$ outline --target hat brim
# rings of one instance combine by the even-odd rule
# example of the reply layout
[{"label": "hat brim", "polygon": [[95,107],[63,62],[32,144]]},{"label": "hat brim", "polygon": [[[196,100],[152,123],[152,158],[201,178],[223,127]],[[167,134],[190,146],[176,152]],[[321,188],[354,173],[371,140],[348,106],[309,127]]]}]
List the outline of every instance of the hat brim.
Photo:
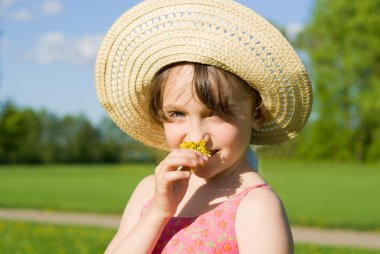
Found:
[{"label": "hat brim", "polygon": [[312,99],[311,84],[305,68],[293,48],[275,27],[253,11],[233,1],[227,0],[147,0],[137,5],[126,12],[115,22],[107,33],[99,49],[95,66],[95,82],[99,100],[114,122],[131,137],[151,147],[167,150],[163,127],[149,119],[149,88],[152,79],[161,68],[172,63],[187,61],[212,65],[226,70],[240,77],[259,92],[263,100],[263,104],[271,117],[262,128],[253,130],[251,143],[258,145],[279,143],[292,138],[303,128],[310,114]]}]

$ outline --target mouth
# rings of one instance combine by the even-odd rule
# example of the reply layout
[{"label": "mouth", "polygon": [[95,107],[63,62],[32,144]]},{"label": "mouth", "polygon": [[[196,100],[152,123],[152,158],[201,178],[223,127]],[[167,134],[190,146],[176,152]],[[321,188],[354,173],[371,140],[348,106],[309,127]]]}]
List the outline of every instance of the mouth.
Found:
[{"label": "mouth", "polygon": [[219,150],[211,150],[210,152],[211,156],[213,156],[219,152]]}]

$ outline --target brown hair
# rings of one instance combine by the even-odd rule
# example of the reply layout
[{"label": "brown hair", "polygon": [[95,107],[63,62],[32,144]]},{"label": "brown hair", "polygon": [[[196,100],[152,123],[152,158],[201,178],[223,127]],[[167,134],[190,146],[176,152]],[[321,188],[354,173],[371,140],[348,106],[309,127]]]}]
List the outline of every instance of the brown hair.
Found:
[{"label": "brown hair", "polygon": [[[183,64],[189,64],[193,66],[193,86],[195,94],[199,101],[215,114],[223,119],[228,120],[237,116],[233,106],[237,100],[245,100],[243,99],[253,98],[254,102],[254,110],[259,107],[261,107],[261,98],[258,92],[243,80],[235,75],[222,69],[209,65],[190,62],[180,62],[165,66],[159,71],[152,80],[151,89],[149,108],[150,117],[157,122],[168,121],[162,109],[163,101],[163,92],[165,88],[165,83],[173,67]],[[237,94],[235,89],[238,85],[242,87],[243,94]]]}]

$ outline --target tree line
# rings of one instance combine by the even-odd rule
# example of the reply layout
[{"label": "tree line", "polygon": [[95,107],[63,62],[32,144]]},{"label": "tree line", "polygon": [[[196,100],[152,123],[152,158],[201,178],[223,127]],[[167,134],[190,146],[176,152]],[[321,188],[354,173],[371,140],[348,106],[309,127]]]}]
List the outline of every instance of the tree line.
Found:
[{"label": "tree line", "polygon": [[21,108],[10,102],[6,102],[1,105],[0,114],[0,163],[4,164],[11,163],[107,163],[139,161],[154,161],[156,158],[156,152],[141,145],[125,134],[117,127],[113,123],[110,119],[104,118],[98,126],[93,125],[84,115],[68,115],[60,117],[45,110],[36,111],[30,108]]},{"label": "tree line", "polygon": [[315,100],[314,107],[314,121],[309,127],[304,144],[304,154],[313,158],[320,158],[362,161],[380,161],[380,55],[380,0],[351,1],[339,0],[316,0],[311,21],[306,26],[302,33],[298,37],[296,44],[298,48],[304,50],[309,57],[313,80]]},{"label": "tree line", "polygon": [[305,26],[303,30],[292,43],[300,51],[311,75],[314,97],[313,110],[309,121],[304,129],[295,139],[275,147],[265,147],[258,150],[262,155],[267,156],[294,158],[306,160],[325,160],[367,162],[380,162],[380,36],[380,0],[349,1],[343,0],[315,0],[312,14],[310,20]]}]

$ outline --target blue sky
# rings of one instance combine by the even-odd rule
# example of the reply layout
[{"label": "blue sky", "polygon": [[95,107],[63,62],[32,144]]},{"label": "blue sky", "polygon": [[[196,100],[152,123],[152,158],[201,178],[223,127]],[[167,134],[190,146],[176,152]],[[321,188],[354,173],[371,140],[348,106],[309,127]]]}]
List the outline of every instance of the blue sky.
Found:
[{"label": "blue sky", "polygon": [[[50,112],[60,115],[67,114],[78,114],[83,113],[95,122],[99,121],[105,114],[97,100],[93,82],[93,69],[96,53],[102,37],[115,20],[125,11],[141,0],[18,0],[1,0],[0,18],[2,35],[1,40],[1,58],[0,67],[1,73],[0,96],[1,101],[9,99],[21,107],[31,107],[35,109],[45,108]],[[264,17],[278,25],[286,28],[292,33],[299,31],[310,18],[314,0],[294,0],[290,1],[280,0],[239,0],[239,2],[253,9]]]}]

